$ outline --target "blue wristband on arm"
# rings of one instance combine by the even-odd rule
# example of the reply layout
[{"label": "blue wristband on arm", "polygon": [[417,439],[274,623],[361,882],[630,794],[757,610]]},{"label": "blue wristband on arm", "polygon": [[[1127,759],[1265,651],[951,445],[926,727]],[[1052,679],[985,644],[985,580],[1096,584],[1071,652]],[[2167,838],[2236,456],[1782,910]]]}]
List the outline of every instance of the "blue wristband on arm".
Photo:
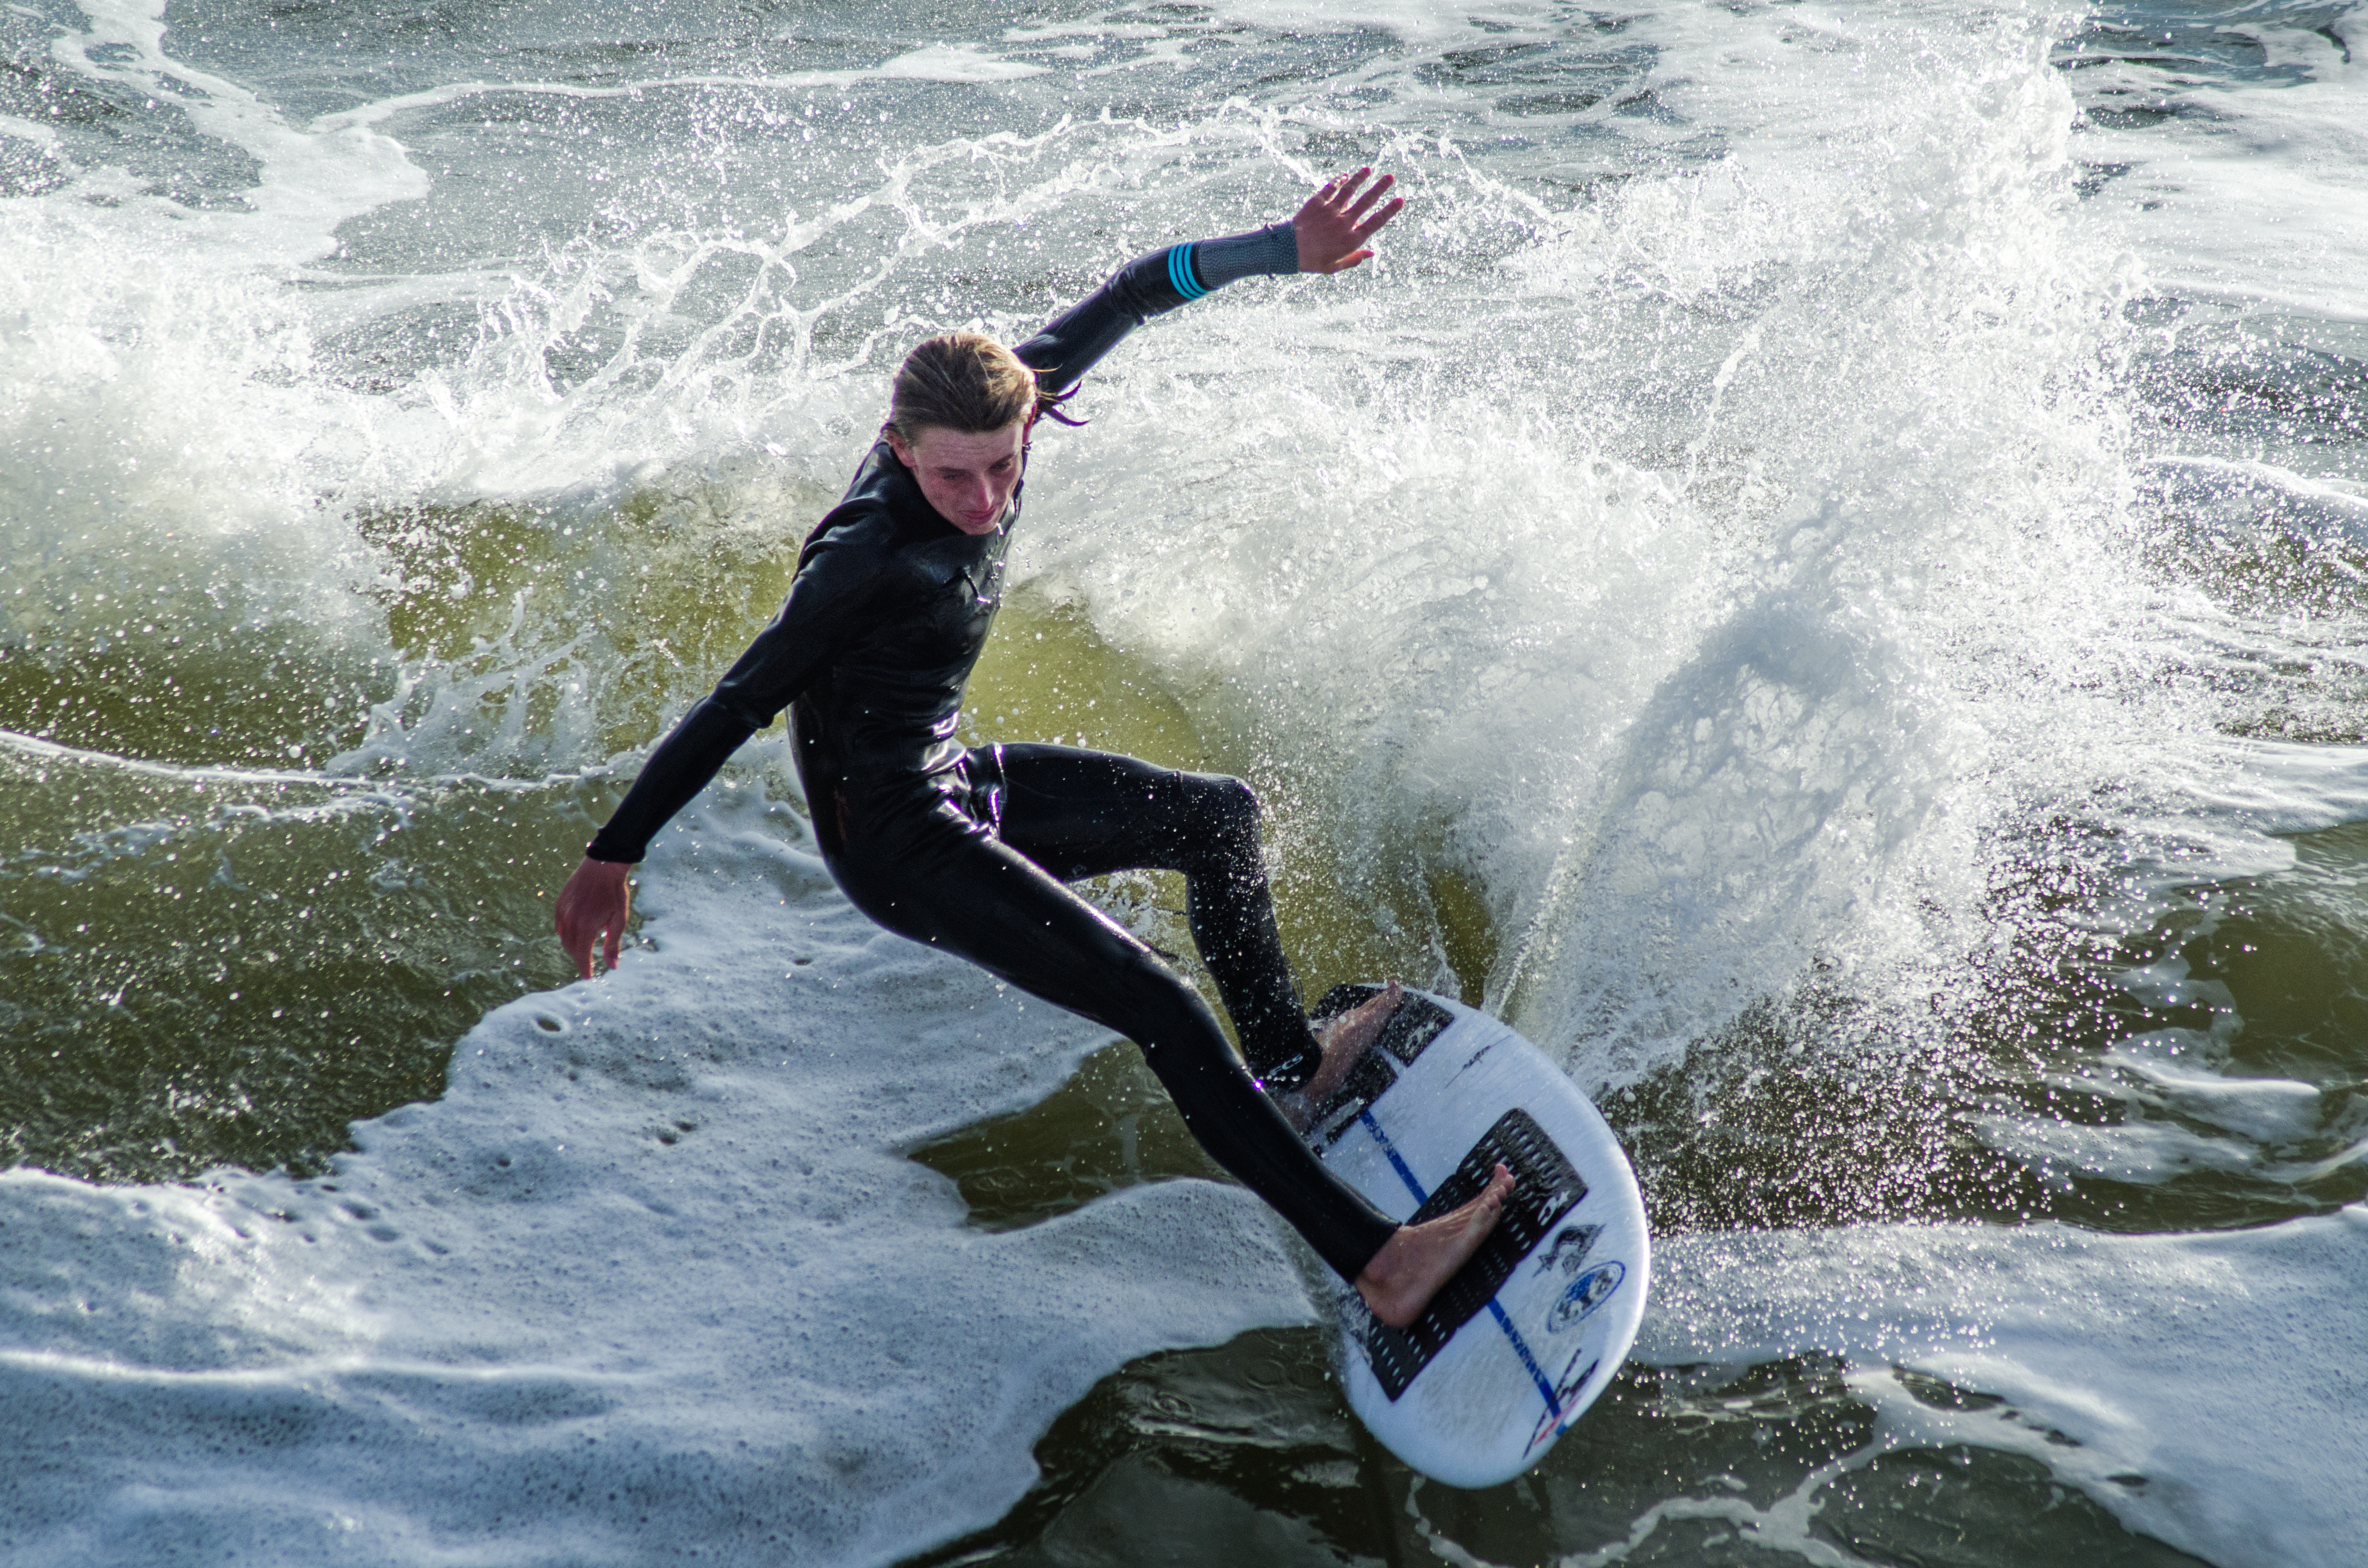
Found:
[{"label": "blue wristband on arm", "polygon": [[1170,281],[1187,300],[1196,299],[1213,290],[1247,277],[1295,274],[1299,270],[1296,238],[1292,224],[1287,221],[1253,232],[1177,246],[1171,251],[1169,260]]}]

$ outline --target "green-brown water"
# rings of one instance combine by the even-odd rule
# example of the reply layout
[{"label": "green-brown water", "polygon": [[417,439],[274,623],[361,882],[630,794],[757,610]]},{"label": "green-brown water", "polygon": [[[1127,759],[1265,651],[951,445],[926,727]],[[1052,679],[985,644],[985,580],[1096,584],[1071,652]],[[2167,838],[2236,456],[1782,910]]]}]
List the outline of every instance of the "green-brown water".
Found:
[{"label": "green-brown water", "polygon": [[[2340,1233],[2368,1190],[2368,662],[2356,8],[2297,0],[2231,13],[2155,0],[2053,20],[1985,6],[1130,6],[200,7],[77,0],[0,17],[0,1553],[36,1562],[796,1562],[2010,1564],[2184,1562],[2127,1519],[2229,1563],[2344,1562],[2360,1508],[2327,1479],[2357,1430],[2341,1250],[2259,1292],[2243,1272]],[[909,961],[848,915],[802,844],[782,746],[751,745],[648,875],[643,973],[568,990],[549,899],[650,744],[775,609],[801,538],[869,438],[886,367],[924,331],[1028,332],[1131,253],[1273,220],[1316,177],[1372,159],[1416,200],[1358,276],[1243,284],[1148,327],[1087,384],[1086,429],[1042,435],[1014,598],[972,694],[972,736],[1075,740],[1249,778],[1265,801],[1281,923],[1306,991],[1387,972],[1498,1009],[1566,1059],[1628,1142],[1668,1256],[1699,1269],[1770,1234],[1859,1250],[1821,1304],[1871,1330],[1702,1360],[1687,1336],[1726,1295],[1665,1276],[1651,1352],[1531,1477],[1472,1495],[1418,1483],[1347,1416],[1287,1265],[1192,1253],[1176,1218],[1224,1199],[1134,1053]],[[2073,1284],[1936,1278],[2021,1321],[1983,1376],[1943,1381],[1879,1343],[1914,1304],[1860,1286],[1938,1221],[2027,1264],[2066,1235],[2105,1250]],[[1173,880],[1142,875],[1094,894],[1190,967]],[[2033,1371],[2055,1324],[2097,1369]],[[2134,1322],[2165,1324],[2160,1357],[2107,1343]],[[871,1109],[930,1107],[868,1143]],[[1738,1312],[1784,1282],[1732,1278]]]},{"label": "green-brown water", "polygon": [[[1165,1353],[1133,1364],[1058,1421],[1037,1449],[1045,1478],[996,1529],[912,1561],[914,1568],[992,1563],[1030,1568],[1122,1562],[1331,1564],[1604,1561],[1746,1568],[1802,1560],[1801,1541],[1769,1538],[1746,1520],[1795,1497],[1805,1503],[1806,1540],[1844,1549],[1861,1562],[1927,1568],[1990,1562],[2101,1568],[2184,1568],[2200,1561],[2132,1531],[2032,1460],[1972,1447],[1901,1448],[1864,1460],[1877,1430],[1874,1411],[1852,1394],[1835,1362],[1809,1358],[1748,1369],[1631,1368],[1536,1471],[1502,1487],[1466,1493],[1426,1483],[1364,1437],[1328,1377],[1323,1335],[1305,1330],[1254,1333],[1214,1351]],[[1941,1408],[1980,1407],[1996,1400],[1902,1371],[1895,1374],[1918,1400]],[[1156,1544],[1144,1547],[1144,1520],[1161,1521]]]},{"label": "green-brown water", "polygon": [[[439,1093],[452,1044],[489,1006],[568,978],[548,926],[549,895],[619,789],[616,773],[420,780],[381,767],[347,779],[260,767],[276,749],[359,745],[358,720],[293,711],[278,699],[302,637],[247,663],[126,659],[180,699],[63,707],[54,695],[96,683],[87,662],[14,676],[43,738],[0,755],[10,859],[0,869],[6,1064],[0,1133],[11,1160],[105,1181],[174,1180],[224,1164],[318,1171],[353,1122]],[[2289,871],[2184,889],[2135,935],[2027,945],[1941,1022],[1891,1018],[1834,988],[1764,1006],[1602,1101],[1634,1155],[1658,1233],[1951,1218],[2159,1232],[2271,1223],[2368,1196],[2368,1169],[2351,1154],[2368,1124],[2368,829],[2304,835]],[[1748,1564],[1782,1557],[1717,1509],[1736,1496],[1765,1506],[1806,1488],[1814,1535],[1874,1562],[2172,1563],[2190,1560],[2127,1530],[2028,1459],[1970,1449],[1889,1451],[1862,1463],[1872,1416],[1827,1366],[1634,1369],[1538,1473],[1490,1494],[1429,1489],[1360,1434],[1331,1381],[1326,1335],[1293,1330],[1147,1358],[1110,1377],[1038,1445],[1045,1479],[995,1529],[916,1562],[1092,1562],[1542,1561],[1609,1549],[1660,1507],[1634,1561]],[[1009,611],[973,688],[973,733],[1057,738],[1252,776],[1270,800],[1281,918],[1311,995],[1336,981],[1447,962],[1456,988],[1476,999],[1503,940],[1438,846],[1406,845],[1380,913],[1327,896],[1343,876],[1326,835],[1295,819],[1292,778],[1192,722],[1190,698],[1098,638],[1072,607],[1023,596]],[[1129,1045],[1113,1041],[1042,1103],[927,1142],[911,1156],[953,1179],[981,1228],[1038,1223],[1122,1187],[1189,1176],[1219,1180]],[[465,665],[575,565],[542,521],[482,509],[370,524],[404,575],[385,613],[411,665]],[[780,561],[682,547],[687,572],[737,571],[758,584],[728,607],[647,588],[627,632],[598,634],[666,676],[616,699],[620,735],[665,693],[697,690],[754,626]],[[2169,1029],[2220,1074],[2313,1085],[2316,1101],[2261,1126],[2163,1090],[2112,1054],[2118,1042]],[[1991,1135],[2001,1120],[2066,1129],[2169,1128],[2222,1157],[2133,1178],[2097,1174]],[[1101,896],[1166,949],[1190,955],[1171,877],[1113,878]],[[513,682],[474,699],[489,733],[522,698]],[[1159,1518],[1162,1558],[1142,1556],[1144,1519]],[[2129,983],[2169,965],[2182,977],[2168,990]]]},{"label": "green-brown water", "polygon": [[[2351,826],[2302,837],[2291,873],[2192,889],[2144,936],[2012,992],[1939,1074],[1929,1057],[1868,1056],[1842,1006],[1756,1017],[1602,1104],[1635,1158],[1656,1233],[1957,1217],[2011,1223],[2044,1217],[2123,1233],[2257,1225],[2361,1201],[2368,1184],[2358,1152],[2368,1127],[2368,1055],[2362,1055],[2368,835]],[[1873,1449],[1875,1417],[1827,1363],[1631,1369],[1535,1472],[1509,1485],[1472,1494],[1429,1486],[1363,1436],[1332,1377],[1329,1335],[1306,1330],[1251,1335],[1217,1350],[1163,1353],[1128,1366],[1053,1426],[1036,1449],[1045,1476],[1003,1524],[913,1565],[1190,1563],[1648,1562],[1751,1567],[1801,1560],[1799,1542],[1768,1540],[1734,1502],[1805,1501],[1807,1535],[1867,1562],[1926,1568],[1980,1563],[2162,1568],[2201,1561],[2129,1529],[2032,1459],[1974,1447]],[[1043,1104],[914,1151],[959,1183],[976,1225],[1033,1223],[1135,1181],[1221,1176],[1198,1152],[1131,1048],[1114,1043]],[[2157,1097],[2100,1059],[2117,1040],[2170,1028],[2226,1042],[2224,1073],[2319,1087],[2314,1102],[2271,1130],[2233,1128],[2205,1107]],[[2101,1131],[2155,1122],[2234,1157],[2141,1180],[2113,1179],[2002,1153],[1979,1130],[2000,1105],[2033,1120]],[[2109,978],[2172,957],[2184,961],[2197,1000],[2148,1006]],[[1894,1369],[1914,1398],[1939,1407],[1984,1409],[2002,1400]],[[1144,1520],[1158,1520],[1156,1555],[1144,1554]]]}]

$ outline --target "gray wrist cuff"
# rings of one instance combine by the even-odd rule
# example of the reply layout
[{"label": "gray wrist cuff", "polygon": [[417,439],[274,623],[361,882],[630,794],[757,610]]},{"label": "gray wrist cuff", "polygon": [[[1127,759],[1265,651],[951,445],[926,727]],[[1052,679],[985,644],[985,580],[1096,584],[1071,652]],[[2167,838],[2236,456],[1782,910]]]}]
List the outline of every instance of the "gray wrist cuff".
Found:
[{"label": "gray wrist cuff", "polygon": [[1192,246],[1191,259],[1193,271],[1205,289],[1213,290],[1249,276],[1294,274],[1299,270],[1296,240],[1292,224],[1287,221],[1250,233],[1199,242]]}]

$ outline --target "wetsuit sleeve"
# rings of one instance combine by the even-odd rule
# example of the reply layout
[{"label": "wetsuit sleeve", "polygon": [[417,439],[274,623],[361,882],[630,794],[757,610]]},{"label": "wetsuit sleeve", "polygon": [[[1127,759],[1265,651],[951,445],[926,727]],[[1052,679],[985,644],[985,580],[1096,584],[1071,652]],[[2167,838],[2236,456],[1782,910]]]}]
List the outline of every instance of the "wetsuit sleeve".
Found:
[{"label": "wetsuit sleeve", "polygon": [[631,863],[642,859],[652,837],[706,786],[738,747],[788,707],[837,655],[869,616],[884,576],[884,562],[878,553],[826,537],[827,521],[795,577],[783,608],[706,698],[694,706],[653,753],[616,812],[586,849],[588,859]]},{"label": "wetsuit sleeve", "polygon": [[1244,277],[1293,273],[1297,270],[1296,237],[1288,222],[1247,233],[1181,244],[1142,256],[1125,265],[1097,290],[1015,348],[1018,357],[1037,370],[1039,385],[1051,392],[1064,392],[1129,333],[1149,319]]}]

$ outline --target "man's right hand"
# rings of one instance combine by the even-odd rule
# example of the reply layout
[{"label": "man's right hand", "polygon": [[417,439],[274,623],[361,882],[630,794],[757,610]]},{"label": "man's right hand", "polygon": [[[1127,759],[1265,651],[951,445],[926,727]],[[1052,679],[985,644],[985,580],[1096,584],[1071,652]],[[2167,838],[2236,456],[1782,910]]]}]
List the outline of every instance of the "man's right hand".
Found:
[{"label": "man's right hand", "polygon": [[602,947],[602,967],[613,971],[619,960],[621,940],[630,913],[630,865],[586,858],[581,862],[560,893],[554,907],[554,925],[564,948],[583,978],[591,979],[595,973],[593,956],[596,946]]}]

